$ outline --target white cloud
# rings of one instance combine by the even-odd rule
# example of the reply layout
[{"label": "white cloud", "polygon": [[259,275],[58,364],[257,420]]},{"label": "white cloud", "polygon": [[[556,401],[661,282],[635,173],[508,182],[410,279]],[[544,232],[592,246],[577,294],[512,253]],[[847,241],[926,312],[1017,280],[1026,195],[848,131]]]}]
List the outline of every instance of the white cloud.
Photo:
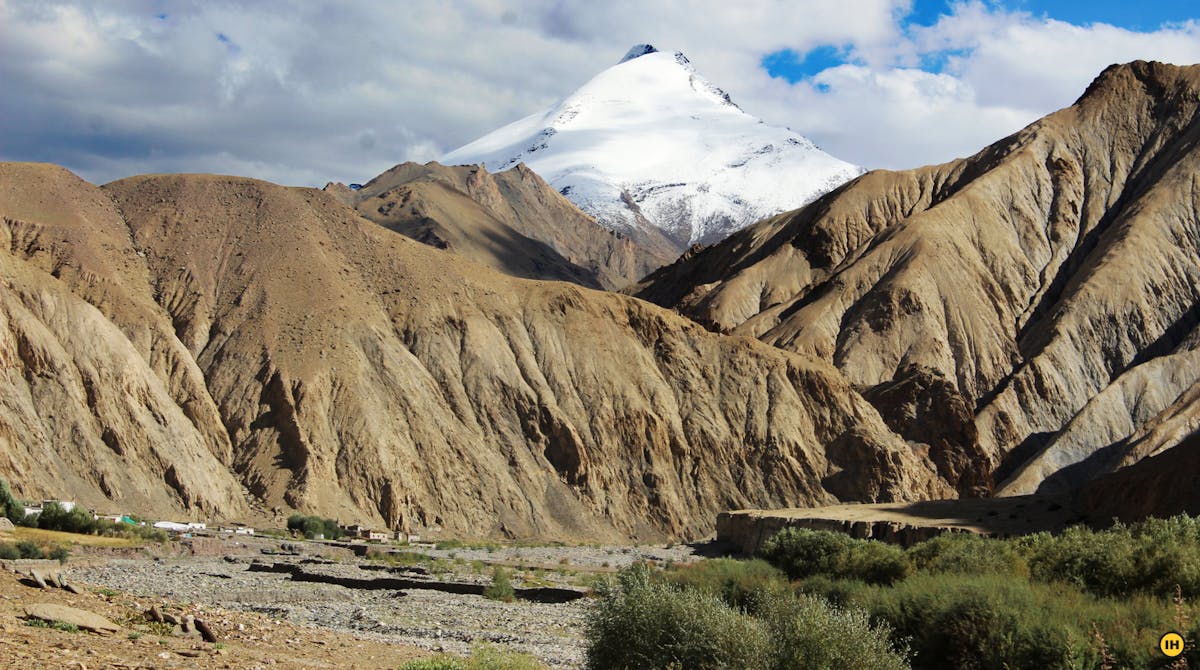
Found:
[{"label": "white cloud", "polygon": [[[663,2],[552,0],[501,0],[305,3],[142,1],[107,3],[0,0],[0,159],[59,161],[97,183],[144,171],[209,171],[240,173],[286,183],[319,185],[328,180],[361,181],[403,160],[425,160],[555,101],[619,58],[632,43],[646,42],[686,52],[696,66],[752,113],[803,132],[836,155],[872,167],[906,167],[967,154],[1070,101],[1110,62],[1147,58],[1200,62],[1200,29],[1193,23],[1146,34],[1101,25],[1079,27],[974,3],[958,4],[933,27],[907,30],[900,21],[912,0],[848,0],[828,2],[674,0]],[[764,55],[784,48],[803,52],[826,43],[849,48],[857,61],[793,85],[767,76],[759,64]],[[940,74],[913,69],[924,58],[949,51],[961,54],[947,58]]]}]

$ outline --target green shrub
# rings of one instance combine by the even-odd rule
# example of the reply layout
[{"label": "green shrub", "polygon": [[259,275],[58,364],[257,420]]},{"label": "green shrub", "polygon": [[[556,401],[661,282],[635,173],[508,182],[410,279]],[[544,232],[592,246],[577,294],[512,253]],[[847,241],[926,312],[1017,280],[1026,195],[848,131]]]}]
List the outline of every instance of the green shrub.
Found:
[{"label": "green shrub", "polygon": [[69,558],[70,552],[66,547],[59,545],[54,545],[52,549],[47,554],[47,558],[59,561],[60,564],[65,564]]},{"label": "green shrub", "polygon": [[6,517],[15,524],[20,525],[26,525],[27,521],[25,515],[24,506],[13,497],[7,481],[0,478],[0,514]]},{"label": "green shrub", "polygon": [[0,543],[0,559],[7,560],[15,560],[21,558],[21,554],[18,548],[13,543]]},{"label": "green shrub", "polygon": [[856,541],[843,559],[842,573],[851,578],[858,579],[869,584],[891,584],[908,576],[910,569],[910,564],[906,553],[899,546],[877,541]]},{"label": "green shrub", "polygon": [[[898,639],[907,639],[913,653],[914,667],[938,670],[945,668],[1099,668],[1100,648],[1093,632],[1093,624],[1101,634],[1117,668],[1157,668],[1162,658],[1155,653],[1158,636],[1167,630],[1187,628],[1176,623],[1173,605],[1167,599],[1136,596],[1119,600],[1092,597],[1067,584],[1041,584],[1016,575],[966,575],[949,573],[915,575],[891,587],[869,586],[856,581],[837,581],[822,577],[807,578],[797,586],[804,591],[824,595],[827,589],[848,607],[866,609],[873,620],[890,624]],[[1185,611],[1184,618],[1195,622],[1195,607]],[[1195,640],[1195,631],[1184,634]]]},{"label": "green shrub", "polygon": [[510,602],[515,598],[515,592],[511,584],[510,576],[507,570],[497,565],[493,570],[491,584],[484,590],[483,595],[489,599]]},{"label": "green shrub", "polygon": [[1139,581],[1135,542],[1127,527],[1121,526],[1098,533],[1084,527],[1077,526],[1068,529],[1059,536],[1040,534],[1022,539],[1017,545],[1026,553],[1032,577],[1040,582],[1064,581],[1096,594],[1113,596],[1132,593]]},{"label": "green shrub", "polygon": [[28,559],[41,559],[45,557],[41,548],[35,543],[29,540],[24,540],[17,543],[16,547],[19,553],[21,558]]},{"label": "green shrub", "polygon": [[899,547],[874,540],[856,540],[842,533],[796,528],[786,528],[768,539],[759,551],[759,555],[771,564],[782,570],[793,580],[814,575],[825,575],[843,578],[859,579],[868,583],[890,584],[908,575],[910,568],[907,556]]},{"label": "green shrub", "polygon": [[694,589],[681,589],[653,577],[649,567],[638,565],[621,572],[616,583],[604,586],[600,600],[589,612],[587,618],[587,667],[592,670],[689,668],[695,670],[737,668],[749,670],[768,667],[768,642],[766,628],[762,623],[736,611],[712,593]]},{"label": "green shrub", "polygon": [[771,644],[771,670],[838,670],[849,668],[860,670],[907,670],[906,649],[895,649],[888,625],[872,625],[866,613],[860,610],[838,608],[817,597],[805,595],[796,597],[778,592],[760,591],[755,597],[754,611],[767,623]]},{"label": "green shrub", "polygon": [[787,584],[782,571],[760,559],[746,561],[730,559],[712,559],[681,566],[664,573],[664,578],[676,586],[698,589],[717,595],[733,607],[744,609],[750,606],[750,596],[758,591],[787,589]]},{"label": "green shrub", "polygon": [[850,551],[854,540],[846,534],[797,528],[786,528],[771,537],[763,544],[758,553],[760,557],[786,573],[789,578],[796,579],[817,574],[840,575],[844,558]]},{"label": "green shrub", "polygon": [[987,538],[971,533],[946,533],[915,545],[907,551],[910,562],[915,570],[932,573],[975,574],[1009,574],[1023,576],[1029,576],[1029,568],[1023,556],[1016,550],[1011,542]]}]

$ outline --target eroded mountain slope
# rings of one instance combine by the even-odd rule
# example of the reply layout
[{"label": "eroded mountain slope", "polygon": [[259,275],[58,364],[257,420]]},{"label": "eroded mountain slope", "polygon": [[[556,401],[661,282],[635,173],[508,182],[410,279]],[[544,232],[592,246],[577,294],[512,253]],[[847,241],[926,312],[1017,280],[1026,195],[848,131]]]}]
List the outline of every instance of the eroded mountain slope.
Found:
[{"label": "eroded mountain slope", "polygon": [[652,275],[636,294],[678,309],[714,329],[753,336],[785,349],[816,355],[836,365],[852,382],[869,388],[905,382],[912,370],[930,370],[948,380],[974,417],[977,451],[1008,493],[1055,490],[1078,483],[1173,442],[1197,427],[1191,407],[1200,373],[1194,356],[1200,279],[1200,231],[1196,174],[1200,173],[1200,68],[1140,62],[1107,68],[1077,102],[966,159],[905,172],[872,172],[801,210],[760,223]]},{"label": "eroded mountain slope", "polygon": [[449,167],[436,164],[403,163],[374,178],[355,193],[346,188],[339,198],[353,206],[362,216],[426,244],[445,249],[508,274],[525,278],[564,280],[595,288],[617,289],[632,284],[655,269],[675,259],[672,245],[662,242],[656,246],[634,241],[599,225],[522,164],[493,175],[480,166]]},{"label": "eroded mountain slope", "polygon": [[0,472],[28,496],[72,494],[83,503],[144,511],[201,507],[217,517],[277,506],[412,529],[439,526],[460,534],[557,538],[693,537],[710,531],[717,511],[730,507],[800,505],[846,500],[910,500],[951,494],[926,449],[900,439],[833,366],[745,338],[715,335],[666,310],[630,298],[559,283],[518,280],[408,239],[358,216],[330,193],[212,175],[149,176],[122,180],[98,189],[59,168],[8,163],[0,172],[0,206],[8,245],[1,255],[6,342],[0,398]]}]

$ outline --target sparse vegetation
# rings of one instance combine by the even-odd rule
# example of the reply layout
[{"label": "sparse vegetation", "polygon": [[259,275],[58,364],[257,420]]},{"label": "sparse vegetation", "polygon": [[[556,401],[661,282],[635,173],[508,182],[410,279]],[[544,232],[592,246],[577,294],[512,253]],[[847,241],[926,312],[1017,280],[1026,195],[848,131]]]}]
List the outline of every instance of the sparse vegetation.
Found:
[{"label": "sparse vegetation", "polygon": [[483,594],[487,599],[511,602],[515,596],[515,592],[511,584],[511,580],[509,572],[502,567],[496,566],[493,570],[491,584],[484,590]]},{"label": "sparse vegetation", "polygon": [[400,670],[545,670],[546,666],[536,659],[528,655],[490,645],[482,644],[474,647],[471,656],[466,658],[446,654],[410,661],[400,666]]},{"label": "sparse vegetation", "polygon": [[25,625],[32,627],[53,629],[71,633],[77,633],[81,630],[74,624],[62,621],[56,621],[48,622],[41,619],[31,618],[25,620]]}]

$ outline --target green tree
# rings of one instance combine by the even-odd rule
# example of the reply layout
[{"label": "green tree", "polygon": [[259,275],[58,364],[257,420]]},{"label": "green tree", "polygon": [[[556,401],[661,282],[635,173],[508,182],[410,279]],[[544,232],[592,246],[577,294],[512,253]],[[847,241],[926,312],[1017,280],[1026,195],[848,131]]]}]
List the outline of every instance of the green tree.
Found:
[{"label": "green tree", "polygon": [[6,480],[0,479],[0,512],[11,521],[15,524],[26,525],[24,506],[13,497],[8,484]]}]

